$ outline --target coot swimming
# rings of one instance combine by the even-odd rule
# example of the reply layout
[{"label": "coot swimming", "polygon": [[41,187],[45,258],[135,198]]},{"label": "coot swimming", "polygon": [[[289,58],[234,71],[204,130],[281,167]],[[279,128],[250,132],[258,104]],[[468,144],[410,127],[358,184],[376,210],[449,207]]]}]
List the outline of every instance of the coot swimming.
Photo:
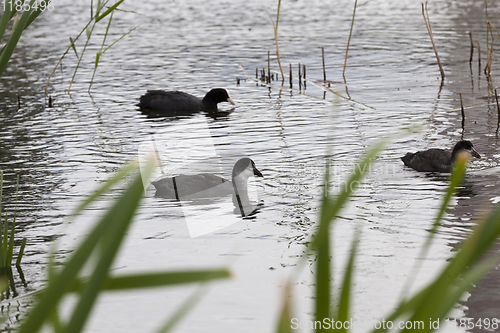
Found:
[{"label": "coot swimming", "polygon": [[475,149],[470,141],[459,141],[454,147],[452,151],[434,148],[414,153],[408,153],[403,157],[401,159],[405,165],[419,172],[451,172],[457,154],[463,151],[470,153],[473,157],[482,158]]},{"label": "coot swimming", "polygon": [[197,97],[180,91],[148,90],[146,94],[140,97],[140,101],[138,105],[142,110],[153,111],[159,113],[176,114],[180,113],[181,114],[190,112],[207,111],[217,111],[217,104],[221,102],[228,102],[235,105],[227,90],[222,88],[215,88],[208,92],[203,99]]},{"label": "coot swimming", "polygon": [[256,208],[250,204],[247,185],[249,177],[254,176],[263,177],[262,173],[257,169],[254,162],[249,158],[242,158],[235,163],[232,173],[232,181],[230,181],[215,175],[207,173],[192,175],[181,175],[174,177],[169,177],[161,179],[152,183],[156,189],[156,196],[165,198],[181,200],[188,199],[222,197],[232,194],[235,207],[239,208],[244,217]]}]

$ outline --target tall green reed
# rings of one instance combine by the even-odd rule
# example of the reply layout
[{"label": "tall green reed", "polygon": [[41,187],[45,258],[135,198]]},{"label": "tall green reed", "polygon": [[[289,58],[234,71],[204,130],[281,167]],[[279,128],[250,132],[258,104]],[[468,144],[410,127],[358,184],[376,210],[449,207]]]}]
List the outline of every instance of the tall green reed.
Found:
[{"label": "tall green reed", "polygon": [[[189,283],[203,283],[218,279],[228,278],[230,275],[227,269],[207,269],[180,271],[147,272],[119,275],[111,274],[110,270],[122,243],[144,191],[143,176],[146,182],[152,173],[154,163],[151,161],[143,170],[142,177],[139,173],[112,206],[68,258],[60,269],[56,269],[51,259],[48,268],[48,277],[47,286],[39,294],[33,307],[21,325],[19,333],[33,333],[51,327],[54,332],[63,332],[74,333],[81,332],[84,328],[86,323],[100,293],[121,290],[126,290],[179,285]],[[117,183],[131,173],[137,173],[138,167],[137,162],[125,167],[99,187],[100,188],[77,207],[71,217],[74,217]],[[201,296],[198,290],[184,304],[163,326],[159,332],[167,332],[182,318]],[[59,305],[70,293],[76,297],[76,304],[67,319],[61,319]],[[81,276],[83,267],[90,268],[91,273],[87,276]]]},{"label": "tall green reed", "polygon": [[[107,38],[113,17],[113,14],[117,11],[119,6],[125,1],[123,0],[117,1],[108,7],[110,0],[98,0],[96,3],[94,9],[94,1],[92,0],[90,6],[90,19],[75,38],[69,37],[70,44],[58,61],[49,76],[46,84],[45,93],[47,95],[51,77],[52,77],[58,67],[70,50],[73,50],[78,60],[68,87],[67,92],[69,93],[81,63],[97,24],[109,15],[109,18],[100,48],[95,57],[93,74],[88,89],[89,93],[93,84],[96,72],[100,61],[103,54],[123,38],[139,27],[139,24],[122,35],[109,45],[105,46]],[[79,54],[75,44],[85,32],[86,39]]]},{"label": "tall green reed", "polygon": [[0,41],[2,40],[10,23],[12,23],[12,31],[7,42],[0,52],[0,76],[2,76],[22,34],[31,23],[44,11],[53,9],[53,5],[50,1],[42,0],[39,2],[36,0],[32,0],[28,2],[23,2],[7,1],[3,2],[4,11],[0,20]]},{"label": "tall green reed", "polygon": [[[278,33],[278,28],[280,13],[281,4],[281,0],[278,0],[278,3],[276,17],[276,22],[274,21],[269,13],[268,14],[270,18],[273,25],[274,36],[275,40],[276,50],[277,59],[282,79],[282,85],[284,85],[285,76],[284,75],[281,63],[280,52],[279,53]],[[271,73],[267,74],[270,75],[270,74]]]},{"label": "tall green reed", "polygon": [[[0,269],[10,268],[12,264],[13,253],[15,236],[15,232],[16,218],[17,212],[15,209],[14,213],[13,220],[10,226],[10,236],[9,233],[9,229],[8,212],[6,209],[4,222],[3,233],[0,237]],[[23,238],[16,262],[16,266],[19,266],[21,262],[26,244],[26,238]],[[3,191],[3,170],[0,170],[0,212],[1,210]],[[17,204],[18,191],[19,185],[19,175],[17,178],[15,199]]]},{"label": "tall green reed", "polygon": [[[500,235],[500,204],[487,217],[479,219],[472,233],[462,244],[459,251],[452,257],[438,276],[419,291],[409,296],[404,295],[396,309],[384,317],[386,322],[400,320],[425,323],[422,332],[434,332],[437,328],[429,323],[444,319],[466,291],[500,260],[498,255],[483,261],[482,257],[497,240]],[[366,174],[372,162],[386,143],[381,141],[368,151],[349,178],[341,191],[334,197],[329,192],[329,162],[326,163],[324,188],[319,218],[318,232],[312,237],[308,253],[316,254],[315,275],[316,275],[314,320],[322,322],[326,318],[330,318],[337,322],[345,322],[350,320],[351,302],[353,291],[352,279],[354,275],[355,262],[360,233],[356,233],[352,242],[349,258],[345,267],[343,279],[338,288],[338,295],[332,294],[331,257],[331,239],[330,230],[331,226],[359,183]],[[424,244],[421,254],[425,255],[440,224],[451,198],[463,179],[468,158],[461,155],[451,175],[450,182],[432,228]],[[291,320],[293,314],[290,296],[295,271],[287,283],[284,300],[276,331],[280,333],[292,332]],[[373,333],[392,332],[387,326],[372,330]],[[353,328],[344,325],[335,331],[345,332]],[[322,332],[328,330],[320,324],[315,331]],[[297,266],[297,270],[303,269],[304,256]],[[415,265],[412,275],[418,271],[419,266]],[[411,278],[405,288],[412,284]],[[410,329],[400,329],[401,333]]]}]

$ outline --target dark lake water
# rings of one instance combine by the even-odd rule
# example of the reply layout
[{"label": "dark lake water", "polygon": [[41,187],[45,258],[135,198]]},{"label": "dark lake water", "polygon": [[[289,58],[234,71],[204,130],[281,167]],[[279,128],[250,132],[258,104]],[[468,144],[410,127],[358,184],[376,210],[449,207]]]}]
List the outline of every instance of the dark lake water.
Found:
[{"label": "dark lake water", "polygon": [[[26,311],[29,293],[44,285],[47,254],[55,240],[58,261],[62,261],[120,191],[110,193],[70,224],[64,219],[84,197],[128,161],[141,155],[141,148],[154,137],[160,142],[193,142],[188,151],[219,157],[226,177],[236,157],[250,155],[264,176],[251,185],[264,205],[254,219],[240,219],[232,211],[231,198],[204,205],[185,205],[154,197],[154,190],[148,189],[114,268],[116,274],[144,270],[229,266],[234,276],[231,280],[214,284],[208,293],[179,326],[178,332],[273,332],[282,299],[282,287],[315,230],[326,153],[332,152],[331,185],[337,190],[367,148],[383,136],[392,136],[389,144],[333,228],[334,281],[339,281],[355,230],[363,230],[356,267],[352,318],[357,332],[364,332],[393,309],[435,217],[447,184],[445,178],[418,173],[403,166],[400,159],[406,152],[436,147],[451,148],[462,136],[459,92],[465,106],[466,119],[463,137],[472,141],[483,158],[470,164],[465,184],[453,202],[412,287],[414,292],[437,274],[472,228],[476,211],[486,211],[500,200],[498,181],[500,155],[497,108],[494,99],[484,98],[496,89],[498,43],[495,39],[491,77],[481,72],[486,62],[485,10],[483,1],[436,1],[428,4],[436,44],[447,76],[443,84],[418,1],[370,1],[357,8],[346,71],[347,86],[333,83],[326,93],[312,81],[323,79],[321,50],[324,46],[327,80],[341,82],[354,1],[282,1],[278,35],[282,63],[287,74],[291,63],[296,76],[298,63],[307,65],[307,89],[300,89],[296,79],[292,90],[276,81],[270,86],[254,83],[255,69],[267,67],[267,52],[271,51],[271,69],[278,71],[272,25],[269,16],[275,17],[277,3],[268,1],[124,1],[123,11],[115,14],[106,43],[111,43],[136,25],[140,26],[103,55],[89,95],[95,54],[100,48],[106,23],[96,30],[73,83],[70,95],[66,94],[77,60],[71,51],[52,77],[48,91],[54,100],[54,108],[47,108],[44,93],[47,78],[70,41],[86,23],[91,11],[87,1],[57,0],[54,11],[44,13],[22,37],[12,61],[0,81],[0,143],[0,167],[5,172],[4,207],[14,208],[15,174],[21,174],[17,219],[20,236],[28,239],[23,268],[25,283],[15,271],[16,293],[2,303],[12,311],[8,326],[16,326],[18,313]],[[194,286],[110,294],[101,297],[86,330],[90,332],[152,332],[194,291]],[[234,111],[213,119],[203,114],[181,119],[150,119],[140,113],[135,103],[149,89],[181,90],[201,97],[214,86],[227,88],[236,104]],[[456,318],[493,318],[500,313],[498,270],[493,270],[450,314]],[[293,295],[296,317],[307,321],[312,311],[313,265],[307,267],[296,283]],[[481,71],[478,65],[477,47],[470,67],[470,31],[475,44],[481,42]],[[498,27],[499,5],[488,3],[488,18]],[[188,157],[189,153],[168,150],[163,152],[182,165]],[[442,332],[466,332],[456,325],[442,325]],[[225,102],[219,108],[228,111],[232,108]],[[416,126],[420,129],[412,132],[405,129]]]}]

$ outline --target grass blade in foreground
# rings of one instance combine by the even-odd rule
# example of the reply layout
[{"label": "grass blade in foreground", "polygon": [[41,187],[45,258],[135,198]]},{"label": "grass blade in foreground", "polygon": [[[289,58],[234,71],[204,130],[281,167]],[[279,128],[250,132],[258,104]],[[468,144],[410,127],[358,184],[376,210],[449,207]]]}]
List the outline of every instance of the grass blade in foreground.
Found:
[{"label": "grass blade in foreground", "polygon": [[[356,167],[346,183],[336,197],[332,198],[329,193],[329,164],[326,165],[323,199],[321,207],[319,228],[317,233],[312,240],[312,249],[317,252],[316,275],[316,282],[315,321],[322,322],[325,318],[329,318],[331,314],[330,306],[331,302],[330,285],[331,276],[330,271],[330,234],[329,230],[332,223],[370,168],[371,164],[386,144],[386,140],[381,140],[372,147]],[[348,295],[344,295],[344,302],[347,302]],[[339,310],[339,313],[346,314]],[[320,328],[319,331],[324,331]]]},{"label": "grass blade in foreground", "polygon": [[[38,332],[45,323],[50,323],[56,332],[67,332],[76,333],[82,330],[100,292],[104,290],[119,290],[174,285],[184,283],[201,282],[230,277],[229,271],[223,269],[153,273],[132,275],[117,277],[108,277],[109,271],[144,191],[143,178],[138,174],[133,182],[122,194],[76,250],[71,255],[61,270],[56,272],[49,262],[49,279],[47,288],[40,293],[39,301],[21,326],[19,333],[30,332]],[[66,294],[78,290],[78,297],[76,306],[71,315],[69,322],[61,322],[58,311],[59,303]],[[109,183],[103,184],[93,196],[77,208],[78,213],[100,194],[108,190],[112,184],[115,184],[130,172],[139,170],[136,162],[133,166],[127,166],[116,176],[110,178]],[[93,271],[87,280],[82,279],[77,276],[85,265],[93,267]],[[185,305],[173,319],[172,326],[194,304],[194,300]],[[143,170],[142,176],[148,178],[152,172],[155,162],[151,161]],[[89,263],[90,258],[94,259]]]},{"label": "grass blade in foreground", "polygon": [[284,290],[284,298],[283,307],[279,318],[278,327],[276,331],[278,333],[293,333],[292,326],[292,322],[291,297],[292,281],[289,279],[286,284]]},{"label": "grass blade in foreground", "polygon": [[[463,294],[467,290],[491,267],[497,262],[496,257],[483,263],[476,264],[486,252],[496,241],[500,235],[500,205],[485,219],[477,224],[472,233],[463,243],[459,251],[451,260],[436,279],[407,301],[402,301],[398,307],[390,316],[386,317],[386,321],[407,320],[413,322],[422,321],[427,325],[423,331],[428,332],[435,331],[428,324],[430,320],[434,321],[443,319],[455,305]],[[464,171],[466,160],[460,158],[452,177]],[[372,332],[388,332],[388,330],[381,328]]]},{"label": "grass blade in foreground", "polygon": [[205,286],[201,286],[182,304],[167,322],[163,326],[157,333],[165,333],[171,330],[194,306],[206,293],[209,289]]},{"label": "grass blade in foreground", "polygon": [[[123,194],[114,205],[95,227],[78,248],[72,254],[61,271],[53,274],[48,282],[48,286],[42,295],[38,303],[33,309],[20,329],[20,333],[28,333],[37,332],[52,312],[57,312],[57,306],[62,297],[74,283],[75,279],[83,266],[84,266],[93,252],[102,235],[106,234],[106,229],[112,229],[116,217],[112,215],[115,214],[123,219],[131,219],[136,206],[122,206],[127,205],[137,204],[143,192],[142,181],[139,175],[132,185]],[[122,207],[126,207],[121,214]],[[138,187],[139,182],[141,186]]]},{"label": "grass blade in foreground", "polygon": [[[406,290],[409,290],[414,280],[417,275],[422,263],[426,256],[439,227],[441,225],[441,221],[455,192],[462,182],[464,178],[465,174],[467,159],[462,160],[455,167],[450,177],[450,183],[447,189],[439,210],[432,227],[418,256],[419,260],[416,260],[414,265],[411,270],[409,277],[402,290],[401,298],[405,297]],[[465,159],[465,156],[461,157]]]}]

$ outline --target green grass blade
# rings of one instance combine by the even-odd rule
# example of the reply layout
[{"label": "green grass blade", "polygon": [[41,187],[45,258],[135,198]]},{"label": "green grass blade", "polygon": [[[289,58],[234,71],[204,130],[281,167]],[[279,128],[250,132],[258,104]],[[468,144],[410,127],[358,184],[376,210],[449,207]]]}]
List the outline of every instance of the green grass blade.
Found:
[{"label": "green grass blade", "polygon": [[18,255],[16,262],[16,266],[20,266],[21,262],[24,252],[25,247],[26,245],[27,239],[24,237],[22,241],[22,242]]},{"label": "green grass blade", "polygon": [[466,291],[470,290],[472,286],[498,263],[498,256],[497,256],[482,263],[475,265],[473,269],[469,269],[466,274],[463,275],[460,282],[455,284],[455,285],[450,291],[447,296],[444,297],[442,301],[437,308],[435,314],[435,319],[440,318],[444,318],[455,305]]},{"label": "green grass blade", "polygon": [[15,234],[16,219],[17,213],[18,192],[19,186],[19,175],[17,175],[16,190],[15,201],[16,199],[16,204],[14,212],[14,216],[13,221],[11,227],[10,237],[9,241],[7,257],[6,264],[10,266],[12,265],[12,260],[14,244]]},{"label": "green grass blade", "polygon": [[[30,13],[31,12],[27,11],[22,14],[21,18],[15,26],[9,39],[4,48],[2,53],[0,55],[0,76],[2,75],[9,61],[20,38],[24,30],[29,19]],[[31,0],[29,5],[31,8],[36,0]]]},{"label": "green grass blade", "polygon": [[1,212],[2,203],[3,189],[3,170],[0,170],[0,214]]},{"label": "green grass blade", "polygon": [[[473,233],[462,245],[459,251],[433,282],[418,293],[407,302],[401,302],[396,311],[385,319],[393,321],[399,317],[414,321],[422,320],[427,323],[430,318],[436,319],[444,317],[452,308],[456,302],[466,289],[471,287],[470,282],[478,279],[486,270],[486,266],[493,264],[489,261],[477,268],[472,264],[484,255],[491,245],[495,244],[497,239],[500,235],[500,206],[498,206],[485,220],[480,222],[474,229]],[[378,333],[388,331],[380,329],[372,331]],[[463,276],[461,283],[459,280],[460,276]]]},{"label": "green grass blade", "polygon": [[[316,284],[315,307],[315,320],[322,322],[324,318],[329,318],[330,314],[330,298],[331,294],[330,273],[330,241],[328,236],[324,241],[320,243],[317,249],[316,276]],[[318,332],[324,331],[321,328]]]},{"label": "green grass blade", "polygon": [[89,196],[72,212],[71,216],[75,216],[81,212],[84,209],[91,203],[96,200],[96,198],[105,193],[112,187],[122,180],[125,176],[129,174],[134,170],[138,169],[138,163],[135,161],[128,164],[117,172],[113,174],[113,176],[105,181],[96,191]]},{"label": "green grass blade", "polygon": [[292,323],[293,325],[292,317],[293,315],[292,310],[291,293],[292,287],[290,279],[286,284],[284,289],[284,293],[283,306],[279,317],[278,326],[276,332],[279,333],[292,333]]},{"label": "green grass blade", "polygon": [[105,17],[116,9],[124,0],[121,0],[119,1],[107,9],[103,14],[99,15],[96,19],[96,23],[103,19]]},{"label": "green grass blade", "polygon": [[447,189],[437,215],[433,223],[433,225],[422,247],[418,256],[419,260],[416,260],[411,270],[408,278],[402,290],[401,298],[405,297],[405,292],[410,289],[417,275],[433,241],[441,222],[441,221],[456,190],[460,185],[465,175],[467,159],[460,159],[451,173],[450,179],[450,183]]},{"label": "green grass blade", "polygon": [[325,163],[325,173],[320,216],[320,226],[327,226],[320,231],[324,237],[324,241],[320,243],[315,250],[317,251],[316,270],[316,286],[315,309],[315,320],[322,322],[323,319],[329,317],[330,313],[331,282],[330,243],[329,228],[330,218],[324,213],[327,211],[326,207],[330,204],[329,200],[330,182],[330,156],[328,153]]},{"label": "green grass blade", "polygon": [[175,272],[140,274],[118,277],[111,277],[103,284],[103,289],[108,290],[130,289],[135,288],[142,288],[163,286],[174,285],[197,282],[207,282],[213,280],[227,278],[231,276],[230,272],[226,269],[213,269],[211,270],[199,270]]},{"label": "green grass blade", "polygon": [[320,224],[318,232],[314,238],[312,244],[313,249],[319,244],[325,240],[325,234],[323,234],[324,230],[328,228],[331,220],[338,214],[342,207],[344,207],[347,201],[359,184],[362,179],[369,170],[371,164],[381,150],[385,147],[387,140],[383,139],[376,143],[366,154],[358,164],[341,191],[334,200],[326,199],[328,204],[324,205],[326,207],[322,207],[322,217],[321,221],[325,221]]},{"label": "green grass blade", "polygon": [[[103,222],[110,226],[104,232],[101,238],[102,250],[93,273],[83,289],[80,299],[65,330],[66,332],[71,333],[80,332],[83,328],[92,307],[107,277],[108,272],[131,222],[139,202],[143,195],[144,189],[141,174],[139,174],[134,181],[128,188],[121,197],[106,215]],[[155,166],[150,162],[147,166],[144,174],[150,176]]]},{"label": "green grass blade", "polygon": [[25,29],[44,11],[42,8],[46,8],[47,6],[44,7],[40,4],[43,3],[47,4],[48,2],[47,0],[43,0],[38,4],[37,9],[33,10],[30,15],[27,23]]},{"label": "green grass blade", "polygon": [[[342,286],[340,299],[338,307],[338,313],[335,317],[339,321],[343,323],[349,320],[350,309],[351,289],[353,278],[354,264],[360,239],[360,233],[361,232],[357,231],[352,242],[351,251],[345,272]],[[340,332],[347,332],[346,325],[342,325]]]},{"label": "green grass blade", "polygon": [[6,209],[5,214],[5,218],[3,234],[2,247],[3,266],[1,267],[7,267],[8,246],[8,221],[7,216],[8,218],[8,213]]},{"label": "green grass blade", "polygon": [[168,332],[186,315],[207,292],[208,288],[200,287],[184,302],[164,325],[158,331],[158,333],[164,333]]},{"label": "green grass blade", "polygon": [[[167,286],[198,282],[208,282],[212,280],[230,278],[231,276],[230,272],[226,269],[211,269],[209,270],[196,270],[171,272],[143,273],[131,275],[108,277],[106,281],[105,280],[101,289],[109,291],[121,290]],[[71,289],[74,292],[81,292],[88,281],[88,279],[79,279]]]},{"label": "green grass blade", "polygon": [[6,4],[4,7],[4,12],[0,20],[0,41],[2,40],[6,30],[8,26],[8,24],[11,18],[12,6],[9,5],[11,4]]},{"label": "green grass blade", "polygon": [[330,198],[328,187],[329,177],[329,163],[326,163],[325,178],[325,188],[323,194],[318,231],[313,239],[311,248],[317,252],[316,277],[315,321],[320,321],[330,316],[330,280],[331,276],[330,271],[330,242],[329,229],[332,222],[347,202],[353,192],[363,178],[369,170],[371,164],[386,144],[386,139],[379,141],[369,150],[358,164],[346,183],[335,198]]},{"label": "green grass blade", "polygon": [[112,47],[123,38],[129,34],[133,31],[137,29],[142,23],[138,25],[131,29],[127,32],[121,36],[106,48],[101,52],[104,53],[109,49]]},{"label": "green grass blade", "polygon": [[14,213],[14,218],[12,223],[11,226],[10,234],[9,243],[7,247],[6,261],[5,262],[6,266],[11,266],[12,264],[12,260],[14,244],[15,228],[15,220],[16,218]]},{"label": "green grass blade", "polygon": [[71,38],[73,37],[69,37],[70,43],[70,45],[74,52],[77,58],[78,58],[78,53],[75,46],[75,41]]},{"label": "green grass blade", "polygon": [[[112,229],[114,225],[110,225],[109,221],[113,222],[112,218],[116,211],[120,211],[124,201],[123,197],[129,192],[125,192],[122,196],[93,229],[80,245],[71,255],[60,272],[53,274],[53,278],[49,280],[48,285],[38,302],[19,329],[19,333],[29,333],[38,331],[45,321],[50,313],[55,309],[62,296],[74,283],[75,278],[87,261],[101,237],[106,231],[106,229]],[[127,165],[117,173],[123,177],[126,175],[123,170],[132,171],[131,166]],[[97,193],[102,193],[103,188],[108,189],[109,185],[103,184]],[[118,183],[119,179],[115,176],[110,178],[110,182]],[[87,199],[79,208],[82,209],[91,202]],[[134,169],[138,169],[137,162]],[[97,198],[94,194],[93,199]],[[80,210],[76,209],[76,213]]]},{"label": "green grass blade", "polygon": [[100,58],[100,57],[103,53],[103,51],[106,39],[108,35],[112,20],[113,16],[113,13],[111,13],[110,19],[109,19],[107,27],[105,32],[100,50],[96,53],[95,64],[91,80],[90,81],[89,87],[88,90],[90,93],[90,90],[93,84],[94,79],[98,66]]}]

